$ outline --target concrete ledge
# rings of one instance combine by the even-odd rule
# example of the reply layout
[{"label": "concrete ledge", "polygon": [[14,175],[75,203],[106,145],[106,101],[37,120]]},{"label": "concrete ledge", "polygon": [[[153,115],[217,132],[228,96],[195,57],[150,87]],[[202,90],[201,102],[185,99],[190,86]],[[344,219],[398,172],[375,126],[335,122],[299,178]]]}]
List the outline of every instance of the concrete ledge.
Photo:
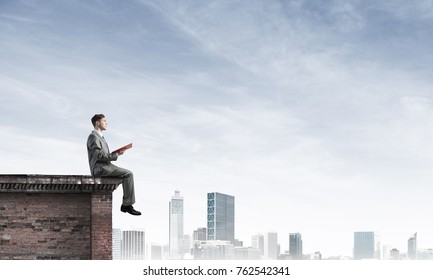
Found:
[{"label": "concrete ledge", "polygon": [[87,175],[0,175],[0,192],[39,192],[54,193],[58,192],[63,193],[98,193],[113,192],[122,181],[120,178],[108,177],[94,177]]}]

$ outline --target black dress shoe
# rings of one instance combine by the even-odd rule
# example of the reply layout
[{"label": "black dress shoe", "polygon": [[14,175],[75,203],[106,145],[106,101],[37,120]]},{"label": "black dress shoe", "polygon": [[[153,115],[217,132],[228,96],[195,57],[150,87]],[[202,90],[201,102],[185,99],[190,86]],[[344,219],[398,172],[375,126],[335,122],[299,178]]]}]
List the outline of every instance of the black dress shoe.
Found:
[{"label": "black dress shoe", "polygon": [[124,212],[126,212],[132,215],[141,215],[141,212],[135,210],[132,205],[128,206],[123,206],[122,204],[121,209],[121,211]]}]

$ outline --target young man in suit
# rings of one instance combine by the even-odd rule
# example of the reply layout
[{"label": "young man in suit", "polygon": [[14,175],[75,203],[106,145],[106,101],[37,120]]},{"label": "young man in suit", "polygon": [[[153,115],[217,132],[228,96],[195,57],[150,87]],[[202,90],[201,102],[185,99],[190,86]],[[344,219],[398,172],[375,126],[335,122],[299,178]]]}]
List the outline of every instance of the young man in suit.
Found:
[{"label": "young man in suit", "polygon": [[92,176],[109,176],[122,178],[123,194],[123,202],[121,208],[121,212],[126,212],[132,215],[142,215],[139,211],[135,210],[132,205],[135,203],[135,197],[133,173],[127,169],[121,168],[111,163],[111,161],[116,161],[118,157],[123,154],[125,150],[121,150],[115,153],[110,153],[108,145],[105,140],[102,132],[107,129],[107,122],[105,116],[102,114],[96,114],[91,120],[94,129],[87,139],[87,149],[90,169]]}]

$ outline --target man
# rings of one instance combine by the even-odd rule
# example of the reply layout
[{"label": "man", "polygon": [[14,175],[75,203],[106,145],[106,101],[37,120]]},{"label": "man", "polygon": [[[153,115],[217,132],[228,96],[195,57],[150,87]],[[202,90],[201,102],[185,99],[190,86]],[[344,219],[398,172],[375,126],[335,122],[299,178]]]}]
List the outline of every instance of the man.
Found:
[{"label": "man", "polygon": [[141,215],[141,212],[135,210],[132,206],[135,202],[134,181],[132,172],[126,169],[118,167],[110,162],[112,161],[116,161],[119,155],[123,154],[125,150],[121,150],[115,153],[110,153],[108,145],[105,140],[102,132],[107,129],[107,122],[103,114],[96,114],[91,120],[94,129],[87,139],[87,149],[90,169],[92,176],[109,176],[122,178],[123,194],[123,202],[121,208],[121,212],[126,212],[132,215]]}]

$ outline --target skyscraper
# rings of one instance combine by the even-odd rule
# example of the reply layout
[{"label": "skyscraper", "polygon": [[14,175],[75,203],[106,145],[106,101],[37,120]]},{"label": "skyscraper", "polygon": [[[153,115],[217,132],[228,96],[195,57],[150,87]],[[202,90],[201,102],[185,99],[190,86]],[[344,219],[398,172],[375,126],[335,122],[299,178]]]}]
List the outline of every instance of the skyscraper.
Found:
[{"label": "skyscraper", "polygon": [[207,232],[207,240],[216,240],[229,241],[233,244],[234,243],[235,229],[235,200],[234,196],[214,192],[207,194],[207,225],[208,223]]},{"label": "skyscraper", "polygon": [[184,235],[183,232],[183,224],[184,220],[183,211],[183,197],[180,196],[180,191],[176,190],[174,195],[169,203],[169,255],[170,259],[177,259],[182,258],[181,248]]},{"label": "skyscraper", "polygon": [[414,260],[418,259],[417,258],[417,234],[416,232],[413,236],[408,239],[408,258]]},{"label": "skyscraper", "polygon": [[303,259],[303,247],[302,238],[300,233],[290,233],[289,238],[289,251],[291,259],[295,260],[299,260]]},{"label": "skyscraper", "polygon": [[138,230],[130,230],[122,232],[122,260],[141,260],[145,259],[145,232]]},{"label": "skyscraper", "polygon": [[269,232],[265,235],[264,242],[264,258],[267,259],[274,259],[274,260],[278,258],[279,254],[278,234],[275,232]]},{"label": "skyscraper", "polygon": [[355,260],[366,259],[370,259],[374,258],[374,250],[375,246],[374,237],[374,232],[355,232],[354,235],[354,246],[353,257]]}]

